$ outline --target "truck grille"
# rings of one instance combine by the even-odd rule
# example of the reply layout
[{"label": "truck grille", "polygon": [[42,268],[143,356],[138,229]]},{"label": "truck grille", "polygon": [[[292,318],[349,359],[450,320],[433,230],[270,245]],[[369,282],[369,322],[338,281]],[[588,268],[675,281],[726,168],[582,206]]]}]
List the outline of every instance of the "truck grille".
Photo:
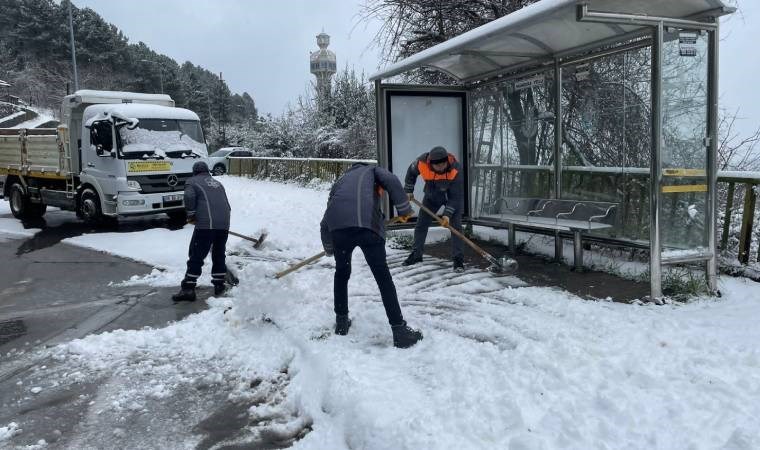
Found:
[{"label": "truck grille", "polygon": [[[182,191],[188,178],[192,177],[192,173],[178,173],[176,174],[144,175],[138,176],[128,176],[127,179],[135,181],[139,183],[141,187],[140,193],[146,194],[160,192]],[[176,184],[171,186],[169,178],[176,175]]]}]

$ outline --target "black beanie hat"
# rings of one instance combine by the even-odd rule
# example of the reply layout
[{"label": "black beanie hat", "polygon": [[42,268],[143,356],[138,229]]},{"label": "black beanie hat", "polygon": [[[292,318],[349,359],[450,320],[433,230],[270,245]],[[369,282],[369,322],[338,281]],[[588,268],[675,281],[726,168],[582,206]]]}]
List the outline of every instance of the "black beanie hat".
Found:
[{"label": "black beanie hat", "polygon": [[199,161],[194,164],[192,168],[193,174],[206,173],[210,172],[209,171],[208,165],[204,162],[203,161]]},{"label": "black beanie hat", "polygon": [[448,161],[448,153],[446,149],[440,146],[437,146],[430,150],[428,157],[431,164],[434,164]]}]

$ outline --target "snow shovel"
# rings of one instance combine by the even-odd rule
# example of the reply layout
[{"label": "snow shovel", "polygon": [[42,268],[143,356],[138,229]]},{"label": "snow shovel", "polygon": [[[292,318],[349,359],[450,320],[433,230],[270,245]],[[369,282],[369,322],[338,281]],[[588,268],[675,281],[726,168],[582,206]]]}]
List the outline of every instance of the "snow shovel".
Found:
[{"label": "snow shovel", "polygon": [[[458,237],[485,259],[492,265],[487,268],[489,272],[500,274],[507,274],[514,273],[517,269],[517,262],[513,259],[505,257],[496,258],[484,250],[465,236],[462,233],[450,226],[445,226],[453,234]],[[442,219],[434,212],[415,199],[413,198],[409,200],[417,205],[422,210],[433,218],[437,220],[440,225],[444,226]]]},{"label": "snow shovel", "polygon": [[279,279],[299,269],[304,266],[316,261],[326,255],[325,251],[323,251],[306,259],[300,262],[295,264],[284,270],[275,274],[275,279]]},{"label": "snow shovel", "polygon": [[254,243],[253,248],[257,249],[261,246],[267,235],[266,231],[262,232],[261,236],[258,239],[247,236],[230,230],[228,234],[250,241]]},{"label": "snow shovel", "polygon": [[[275,274],[275,278],[278,279],[283,277],[323,257],[326,253],[323,251],[306,259],[300,262],[295,264],[284,270]],[[386,225],[395,223],[404,222],[407,220],[397,216],[386,222]]]}]

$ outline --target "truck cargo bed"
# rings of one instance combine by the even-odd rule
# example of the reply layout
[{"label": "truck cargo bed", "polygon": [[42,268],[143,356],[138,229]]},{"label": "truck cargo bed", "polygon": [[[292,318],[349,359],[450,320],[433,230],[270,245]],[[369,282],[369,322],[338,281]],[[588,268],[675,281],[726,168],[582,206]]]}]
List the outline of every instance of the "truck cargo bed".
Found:
[{"label": "truck cargo bed", "polygon": [[59,178],[64,179],[69,174],[63,141],[66,129],[0,129],[0,174],[18,174],[48,178]]}]

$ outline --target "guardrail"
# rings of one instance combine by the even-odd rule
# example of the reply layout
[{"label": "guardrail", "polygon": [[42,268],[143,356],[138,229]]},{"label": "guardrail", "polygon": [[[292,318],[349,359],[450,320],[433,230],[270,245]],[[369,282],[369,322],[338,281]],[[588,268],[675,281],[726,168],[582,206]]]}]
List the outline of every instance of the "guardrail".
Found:
[{"label": "guardrail", "polygon": [[[620,217],[626,218],[620,225],[621,234],[632,240],[648,239],[649,168],[640,168],[565,166],[563,170],[563,198],[596,201],[612,201],[621,203]],[[503,167],[497,164],[479,164],[472,167],[471,194],[472,204],[471,210],[475,216],[483,205],[493,203],[501,195],[548,198],[553,190],[553,168],[549,166],[519,165]],[[738,205],[742,205],[741,224],[738,246],[738,260],[743,264],[749,264],[758,192],[760,188],[760,172],[719,171],[717,179],[719,186],[717,218],[723,215],[719,245],[721,250],[727,249],[731,232],[731,225]],[[356,162],[376,164],[375,160],[355,160],[316,158],[230,157],[229,173],[233,175],[288,181],[308,182],[314,179],[330,182],[334,181]],[[676,226],[675,205],[678,197],[673,196],[673,202],[663,219]],[[684,193],[687,202],[696,197],[696,193]],[[760,250],[755,258],[760,262]]]},{"label": "guardrail", "polygon": [[347,159],[307,158],[246,157],[229,157],[229,174],[234,175],[277,180],[282,181],[292,181],[307,182],[317,179],[327,182],[333,182],[355,163],[376,164],[376,160]]}]

